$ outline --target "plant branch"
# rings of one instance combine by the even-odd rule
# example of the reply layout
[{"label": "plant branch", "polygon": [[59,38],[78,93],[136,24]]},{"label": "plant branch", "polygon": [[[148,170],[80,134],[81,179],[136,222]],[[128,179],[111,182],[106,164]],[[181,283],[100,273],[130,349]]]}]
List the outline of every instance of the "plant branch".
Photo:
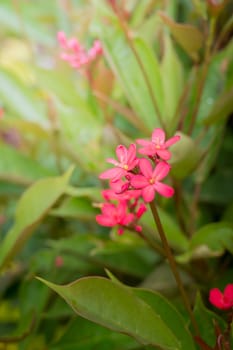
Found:
[{"label": "plant branch", "polygon": [[198,206],[199,199],[201,190],[201,182],[200,184],[199,182],[195,184],[193,200],[190,209],[190,222],[189,233],[191,237],[194,232],[196,227],[195,226],[197,216]]},{"label": "plant branch", "polygon": [[23,340],[28,336],[29,336],[33,329],[34,329],[36,320],[35,319],[34,315],[28,329],[23,333],[21,335],[8,337],[0,337],[0,343],[7,344],[14,343],[18,343]]},{"label": "plant branch", "polygon": [[170,247],[167,240],[162,224],[155,204],[153,201],[150,203],[150,207],[160,236],[164,249],[167,258],[171,268],[173,274],[175,278],[182,298],[185,306],[190,316],[190,319],[196,333],[198,336],[199,332],[198,327],[191,308],[189,300],[183,286],[183,284],[179,274],[175,260]]},{"label": "plant branch", "polygon": [[173,185],[175,189],[174,199],[175,201],[175,208],[178,222],[181,229],[186,233],[187,233],[186,225],[182,213],[183,215],[182,204],[182,187],[180,181],[176,180],[173,176],[172,181],[173,179]]},{"label": "plant branch", "polygon": [[191,135],[195,124],[200,107],[201,100],[206,80],[211,57],[211,48],[214,37],[216,19],[212,17],[210,22],[209,35],[208,34],[205,50],[205,54],[203,66],[201,71],[200,74],[199,84],[197,90],[198,90],[197,94],[196,103],[194,107],[194,110],[192,114],[188,132],[189,135]]}]

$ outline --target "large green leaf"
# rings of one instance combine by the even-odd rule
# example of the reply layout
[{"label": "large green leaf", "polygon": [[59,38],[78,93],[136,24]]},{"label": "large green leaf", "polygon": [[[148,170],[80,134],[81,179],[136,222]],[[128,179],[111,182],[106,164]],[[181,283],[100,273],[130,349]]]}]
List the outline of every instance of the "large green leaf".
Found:
[{"label": "large green leaf", "polygon": [[154,291],[143,289],[134,288],[132,290],[135,295],[151,306],[154,311],[159,314],[161,318],[177,337],[180,341],[182,350],[195,350],[194,342],[191,334],[185,321],[179,313],[171,303],[160,294]]},{"label": "large green leaf", "polygon": [[25,191],[18,203],[15,215],[15,221],[13,226],[7,234],[0,247],[0,267],[1,267],[20,250],[23,245],[38,224],[58,199],[64,193],[73,170],[73,166],[62,176],[42,179],[33,184],[30,188]]},{"label": "large green leaf", "polygon": [[83,317],[118,332],[127,334],[133,337],[142,344],[158,346],[164,349],[176,350],[181,349],[181,345],[175,334],[169,328],[155,311],[146,303],[141,299],[134,295],[134,293],[124,286],[104,278],[96,277],[87,277],[78,280],[70,284],[62,286],[57,285],[39,278],[42,281],[64,298],[69,305],[74,309],[74,311]]}]

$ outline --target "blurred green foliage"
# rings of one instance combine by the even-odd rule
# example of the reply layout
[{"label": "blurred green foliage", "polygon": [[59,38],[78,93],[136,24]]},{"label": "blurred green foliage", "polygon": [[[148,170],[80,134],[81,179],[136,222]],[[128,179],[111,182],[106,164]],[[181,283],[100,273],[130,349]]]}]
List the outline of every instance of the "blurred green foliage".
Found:
[{"label": "blurred green foliage", "polygon": [[[213,14],[208,1],[192,0],[163,1],[145,0],[108,1],[104,0],[58,0],[52,1],[2,0],[0,6],[0,107],[3,111],[0,125],[0,350],[32,350],[151,349],[160,344],[166,348],[189,349],[198,348],[191,338],[186,321],[187,317],[177,293],[177,289],[168,271],[165,259],[155,247],[161,247],[151,214],[147,212],[142,221],[147,241],[127,230],[121,237],[115,230],[99,227],[95,221],[103,185],[97,177],[105,168],[105,158],[113,156],[117,144],[129,144],[137,138],[149,138],[154,127],[163,127],[170,138],[178,130],[183,138],[172,149],[172,174],[169,180],[177,192],[172,200],[158,199],[159,210],[164,228],[182,273],[182,279],[190,295],[203,339],[213,347],[212,316],[224,327],[224,320],[206,308],[208,291],[212,286],[223,287],[227,283],[232,283],[233,219],[233,140],[232,136],[233,82],[232,3],[226,1],[220,13]],[[60,285],[85,276],[106,276],[107,268],[117,279],[132,287],[141,285],[170,297],[171,305],[157,292],[146,292],[142,289],[127,288],[104,279],[105,283],[118,289],[114,293],[117,303],[120,292],[127,300],[132,295],[139,307],[127,315],[126,304],[127,328],[108,327],[108,323],[115,321],[113,314],[98,325],[91,322],[97,320],[86,312],[77,312],[87,318],[75,317],[73,311],[47,287],[34,278],[39,275]],[[88,48],[96,37],[103,43],[104,56],[93,65],[93,78],[90,85],[83,74],[72,69],[60,59],[56,36],[59,29],[77,38]],[[141,302],[152,308],[151,317],[161,317],[161,332],[156,339],[151,323],[150,334],[142,334],[143,320],[135,335],[131,322],[140,312]],[[180,346],[176,338],[176,317],[186,330]],[[100,286],[84,304],[93,301],[93,308],[97,307],[102,290]],[[170,313],[171,324],[164,324],[164,312]],[[106,286],[106,299],[111,301],[111,294]],[[113,2],[119,6],[120,12],[114,11]],[[198,285],[201,293],[194,297]],[[102,326],[124,333],[118,334]],[[202,319],[208,327],[203,330]]]}]

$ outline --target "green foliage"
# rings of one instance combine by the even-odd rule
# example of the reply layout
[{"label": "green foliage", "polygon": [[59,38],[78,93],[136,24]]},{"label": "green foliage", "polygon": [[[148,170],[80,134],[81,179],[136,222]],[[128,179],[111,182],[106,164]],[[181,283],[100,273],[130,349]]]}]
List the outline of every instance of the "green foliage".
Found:
[{"label": "green foliage", "polygon": [[124,286],[115,283],[109,280],[98,277],[84,278],[65,286],[60,286],[41,279],[40,280],[46,284],[64,298],[74,310],[78,314],[90,320],[98,323],[106,327],[121,333],[125,333],[132,336],[142,344],[159,346],[165,349],[181,349],[179,342],[175,335],[166,325],[161,318],[161,316],[144,301],[137,297]]},{"label": "green foliage", "polygon": [[[233,195],[232,186],[233,164],[232,118],[233,106],[233,76],[232,5],[230,1],[219,5],[213,1],[185,0],[172,1],[134,0],[125,1],[91,0],[43,1],[14,1],[2,0],[0,5],[1,37],[0,68],[0,337],[0,349],[13,350],[89,350],[93,349],[134,350],[168,349],[173,350],[199,350],[204,343],[213,348],[216,343],[216,330],[224,332],[227,326],[226,316],[210,310],[207,295],[210,289],[232,283],[233,247]],[[142,225],[142,233],[127,228],[121,236],[115,228],[102,227],[96,224],[95,216],[100,213],[102,184],[97,176],[106,169],[106,158],[115,157],[115,147],[120,144],[128,146],[137,139],[149,139],[155,127],[164,128],[167,140],[176,133],[181,136],[181,140],[171,147],[171,171],[167,181],[176,191],[172,199],[161,198],[157,193],[155,199],[162,226],[192,307],[199,334],[190,319],[167,261],[165,250],[150,208],[138,222]],[[88,50],[97,37],[103,45],[103,55],[93,62],[89,68],[73,69],[60,58],[60,50],[56,37],[58,31],[64,31],[68,38],[75,37]],[[36,280],[34,276],[41,276],[44,284]],[[60,296],[65,299],[71,308],[63,302]],[[103,278],[107,272],[110,280]],[[74,310],[79,316],[74,319]]]},{"label": "green foliage", "polygon": [[0,267],[4,266],[21,248],[32,233],[34,229],[60,197],[64,193],[73,169],[72,167],[64,176],[45,179],[40,180],[34,184],[23,194],[18,203],[15,216],[15,221],[13,226],[7,234],[5,239],[1,245],[0,254]]}]

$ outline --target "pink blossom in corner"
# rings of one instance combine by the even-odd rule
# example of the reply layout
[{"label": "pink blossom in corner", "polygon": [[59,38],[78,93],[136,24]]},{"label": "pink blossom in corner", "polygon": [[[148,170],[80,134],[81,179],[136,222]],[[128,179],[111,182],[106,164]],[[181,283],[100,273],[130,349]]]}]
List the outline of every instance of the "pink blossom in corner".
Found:
[{"label": "pink blossom in corner", "polygon": [[76,38],[73,38],[67,39],[65,33],[61,31],[57,33],[57,38],[61,48],[63,49],[60,56],[62,60],[67,61],[73,68],[77,68],[78,69],[88,64],[94,60],[97,56],[102,54],[102,48],[101,44],[99,40],[94,41],[94,42],[93,46],[88,50],[90,51],[86,51]]},{"label": "pink blossom in corner", "polygon": [[209,296],[209,300],[211,304],[220,309],[225,310],[232,308],[233,308],[233,284],[228,284],[225,288],[223,294],[218,288],[214,288],[210,290]]},{"label": "pink blossom in corner", "polygon": [[142,175],[136,175],[132,176],[131,180],[131,184],[134,188],[138,189],[142,189],[142,196],[145,202],[151,202],[154,198],[156,191],[163,196],[167,197],[171,197],[174,193],[173,188],[159,181],[166,177],[170,170],[170,165],[165,162],[159,162],[156,166],[154,170],[149,160],[145,159],[140,159],[139,165]]},{"label": "pink blossom in corner", "polygon": [[127,149],[124,145],[119,145],[116,149],[116,154],[119,161],[114,160],[116,159],[108,158],[107,161],[108,162],[116,166],[115,167],[115,168],[108,169],[99,176],[100,179],[110,179],[114,182],[119,180],[120,179],[124,176],[128,174],[128,172],[134,169],[137,165],[139,160],[136,156],[136,146],[135,144],[130,144],[128,151]]},{"label": "pink blossom in corner", "polygon": [[102,214],[100,214],[96,216],[96,220],[100,225],[108,227],[113,227],[119,224],[120,228],[119,234],[120,233],[122,233],[122,227],[124,227],[130,224],[134,219],[134,214],[130,213],[128,213],[128,207],[126,201],[122,201],[117,205],[116,205],[109,203],[103,203],[101,208]]},{"label": "pink blossom in corner", "polygon": [[166,141],[165,140],[165,133],[162,129],[158,128],[155,128],[153,132],[151,141],[147,141],[143,139],[138,139],[137,142],[140,145],[144,147],[138,150],[138,152],[144,155],[151,156],[157,156],[164,160],[169,160],[171,156],[171,153],[166,149],[169,147],[178,141],[179,141],[180,137],[179,135],[174,136]]},{"label": "pink blossom in corner", "polygon": [[4,110],[1,106],[0,108],[0,119],[2,119],[4,115]]},{"label": "pink blossom in corner", "polygon": [[56,255],[55,262],[55,266],[58,268],[62,267],[64,265],[64,261],[62,257],[63,256],[58,255],[57,257]]}]

